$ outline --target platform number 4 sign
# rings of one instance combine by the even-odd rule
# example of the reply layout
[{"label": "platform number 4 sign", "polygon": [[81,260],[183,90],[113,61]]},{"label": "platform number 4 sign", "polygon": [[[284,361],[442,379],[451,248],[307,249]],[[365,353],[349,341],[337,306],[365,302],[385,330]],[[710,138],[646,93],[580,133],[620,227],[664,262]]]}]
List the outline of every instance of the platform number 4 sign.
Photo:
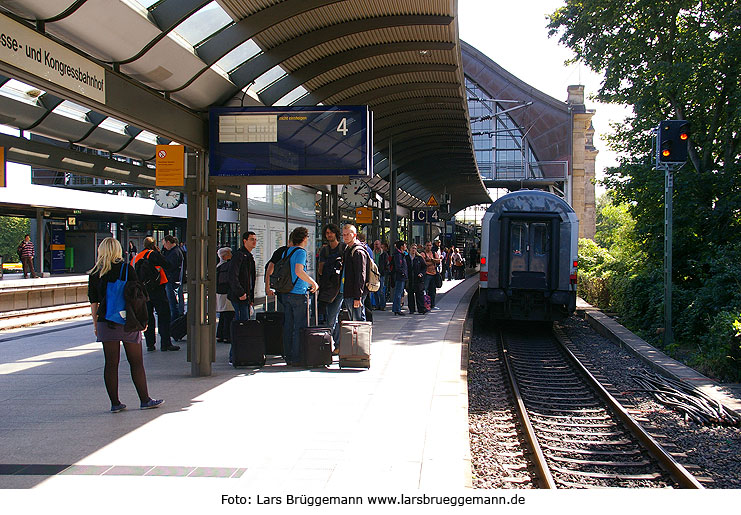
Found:
[{"label": "platform number 4 sign", "polygon": [[337,128],[337,132],[341,132],[344,136],[346,136],[348,131],[347,126],[347,118],[342,118]]}]

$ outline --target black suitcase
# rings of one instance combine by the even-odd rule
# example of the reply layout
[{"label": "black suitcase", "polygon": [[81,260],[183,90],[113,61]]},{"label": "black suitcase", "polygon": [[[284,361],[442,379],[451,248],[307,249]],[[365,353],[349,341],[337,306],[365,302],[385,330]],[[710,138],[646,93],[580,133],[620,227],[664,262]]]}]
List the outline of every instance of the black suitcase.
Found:
[{"label": "black suitcase", "polygon": [[[308,368],[327,366],[332,365],[332,342],[331,329],[324,326],[318,326],[318,313],[316,293],[314,293],[314,300],[315,325],[300,329],[299,340],[299,344],[301,356],[301,364]],[[310,324],[309,315],[309,299],[307,299],[307,323]]]},{"label": "black suitcase", "polygon": [[186,336],[187,332],[187,313],[178,317],[171,321],[170,328],[170,335],[173,340],[180,341]]},{"label": "black suitcase", "polygon": [[265,299],[265,312],[261,312],[256,315],[257,320],[262,322],[265,335],[265,353],[268,355],[283,355],[283,337],[284,313],[277,311],[277,295],[275,295],[275,311],[269,312],[267,297]]},{"label": "black suitcase", "polygon": [[257,320],[234,320],[231,325],[232,351],[232,363],[234,367],[245,366],[261,367],[265,365],[266,360],[265,353],[265,335],[263,323]]}]

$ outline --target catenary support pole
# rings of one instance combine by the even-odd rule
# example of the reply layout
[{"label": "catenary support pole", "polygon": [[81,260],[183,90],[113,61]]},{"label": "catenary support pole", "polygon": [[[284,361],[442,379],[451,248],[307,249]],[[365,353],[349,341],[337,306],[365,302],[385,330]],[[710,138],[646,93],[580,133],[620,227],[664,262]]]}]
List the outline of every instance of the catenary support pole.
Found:
[{"label": "catenary support pole", "polygon": [[397,173],[393,165],[393,145],[392,138],[389,138],[389,146],[388,155],[390,175],[390,238],[389,246],[393,246],[398,239],[397,203]]}]

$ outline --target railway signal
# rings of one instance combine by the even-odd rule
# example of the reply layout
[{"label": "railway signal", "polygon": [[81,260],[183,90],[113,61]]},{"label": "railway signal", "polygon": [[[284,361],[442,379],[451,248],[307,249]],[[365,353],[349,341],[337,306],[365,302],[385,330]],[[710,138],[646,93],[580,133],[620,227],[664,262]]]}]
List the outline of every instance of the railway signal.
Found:
[{"label": "railway signal", "polygon": [[689,123],[684,120],[667,120],[661,122],[658,128],[658,142],[657,146],[658,152],[657,160],[662,163],[683,163],[687,161],[688,155]]}]

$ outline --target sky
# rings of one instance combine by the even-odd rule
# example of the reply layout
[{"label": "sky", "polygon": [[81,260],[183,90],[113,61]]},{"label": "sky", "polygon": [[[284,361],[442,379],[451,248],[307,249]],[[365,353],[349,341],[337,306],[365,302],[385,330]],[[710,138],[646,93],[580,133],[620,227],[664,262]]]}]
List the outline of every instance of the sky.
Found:
[{"label": "sky", "polygon": [[[596,109],[596,114],[592,120],[595,131],[595,146],[599,152],[596,159],[596,173],[598,180],[603,177],[603,169],[617,164],[615,153],[608,150],[603,136],[610,131],[609,123],[622,121],[630,112],[626,107],[599,103],[588,98],[597,93],[603,77],[580,64],[564,65],[565,61],[573,57],[572,51],[558,43],[558,36],[548,38],[547,15],[565,4],[565,0],[458,0],[459,24],[459,38],[472,45],[502,67],[528,84],[561,101],[565,101],[567,96],[567,86],[577,84],[585,85],[586,109]],[[597,196],[605,190],[597,186]]]}]

